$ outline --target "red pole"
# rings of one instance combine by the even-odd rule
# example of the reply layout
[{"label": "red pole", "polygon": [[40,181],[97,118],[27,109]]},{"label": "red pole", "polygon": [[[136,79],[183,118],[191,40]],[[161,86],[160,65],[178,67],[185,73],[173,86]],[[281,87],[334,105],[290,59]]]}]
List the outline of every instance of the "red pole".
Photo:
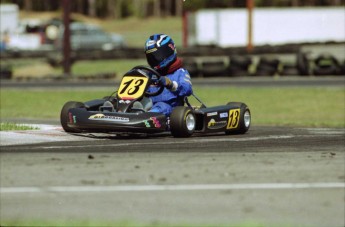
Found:
[{"label": "red pole", "polygon": [[183,11],[182,15],[182,19],[183,35],[182,33],[183,37],[183,46],[184,48],[188,47],[188,13],[185,11]]},{"label": "red pole", "polygon": [[254,1],[252,0],[247,0],[246,2],[248,14],[248,29],[247,46],[247,51],[250,52],[253,50],[253,16],[252,14],[254,6]]}]

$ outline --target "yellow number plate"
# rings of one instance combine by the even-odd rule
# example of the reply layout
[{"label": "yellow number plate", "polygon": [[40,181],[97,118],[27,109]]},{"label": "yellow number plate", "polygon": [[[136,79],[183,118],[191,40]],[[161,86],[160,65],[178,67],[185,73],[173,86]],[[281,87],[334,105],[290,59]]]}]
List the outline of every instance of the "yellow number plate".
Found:
[{"label": "yellow number plate", "polygon": [[240,109],[233,109],[229,111],[229,118],[228,122],[227,129],[230,129],[237,128],[240,120]]},{"label": "yellow number plate", "polygon": [[148,81],[147,77],[130,76],[126,76],[122,79],[118,92],[118,97],[122,99],[129,100],[136,99],[142,96],[145,91],[146,86]]}]

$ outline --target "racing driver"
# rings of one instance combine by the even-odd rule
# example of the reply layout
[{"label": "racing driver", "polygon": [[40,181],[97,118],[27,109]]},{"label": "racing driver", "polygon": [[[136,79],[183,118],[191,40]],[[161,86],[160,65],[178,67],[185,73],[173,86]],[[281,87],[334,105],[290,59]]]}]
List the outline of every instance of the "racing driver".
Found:
[{"label": "racing driver", "polygon": [[[183,105],[183,98],[192,94],[192,85],[190,76],[187,70],[182,67],[182,60],[177,57],[177,53],[175,45],[172,39],[168,35],[162,34],[154,34],[147,39],[145,45],[145,53],[148,64],[162,75],[158,81],[165,87],[162,93],[157,96],[151,97],[153,104],[152,108],[148,111],[162,113],[169,117],[174,107],[181,105]],[[153,86],[148,89],[151,92],[158,88]]]}]

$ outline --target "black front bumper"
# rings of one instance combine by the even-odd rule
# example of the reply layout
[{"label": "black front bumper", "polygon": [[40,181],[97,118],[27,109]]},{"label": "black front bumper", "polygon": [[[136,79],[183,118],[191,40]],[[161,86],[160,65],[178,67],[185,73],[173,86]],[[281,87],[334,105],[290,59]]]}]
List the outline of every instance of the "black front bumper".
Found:
[{"label": "black front bumper", "polygon": [[167,118],[164,114],[147,112],[143,113],[131,113],[111,112],[89,111],[83,108],[73,108],[69,110],[69,116],[68,127],[78,129],[82,131],[93,132],[117,132],[140,133],[157,133],[166,131],[168,129],[167,124]]}]

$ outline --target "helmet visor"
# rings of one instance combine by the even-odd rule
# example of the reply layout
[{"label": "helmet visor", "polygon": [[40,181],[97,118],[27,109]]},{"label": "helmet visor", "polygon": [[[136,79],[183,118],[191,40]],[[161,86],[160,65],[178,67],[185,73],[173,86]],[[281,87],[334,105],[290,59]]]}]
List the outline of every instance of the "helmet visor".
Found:
[{"label": "helmet visor", "polygon": [[174,54],[176,52],[172,48],[167,45],[163,46],[162,46],[155,51],[154,52],[146,53],[146,57],[149,65],[154,68],[155,67],[159,66],[164,60]]}]

